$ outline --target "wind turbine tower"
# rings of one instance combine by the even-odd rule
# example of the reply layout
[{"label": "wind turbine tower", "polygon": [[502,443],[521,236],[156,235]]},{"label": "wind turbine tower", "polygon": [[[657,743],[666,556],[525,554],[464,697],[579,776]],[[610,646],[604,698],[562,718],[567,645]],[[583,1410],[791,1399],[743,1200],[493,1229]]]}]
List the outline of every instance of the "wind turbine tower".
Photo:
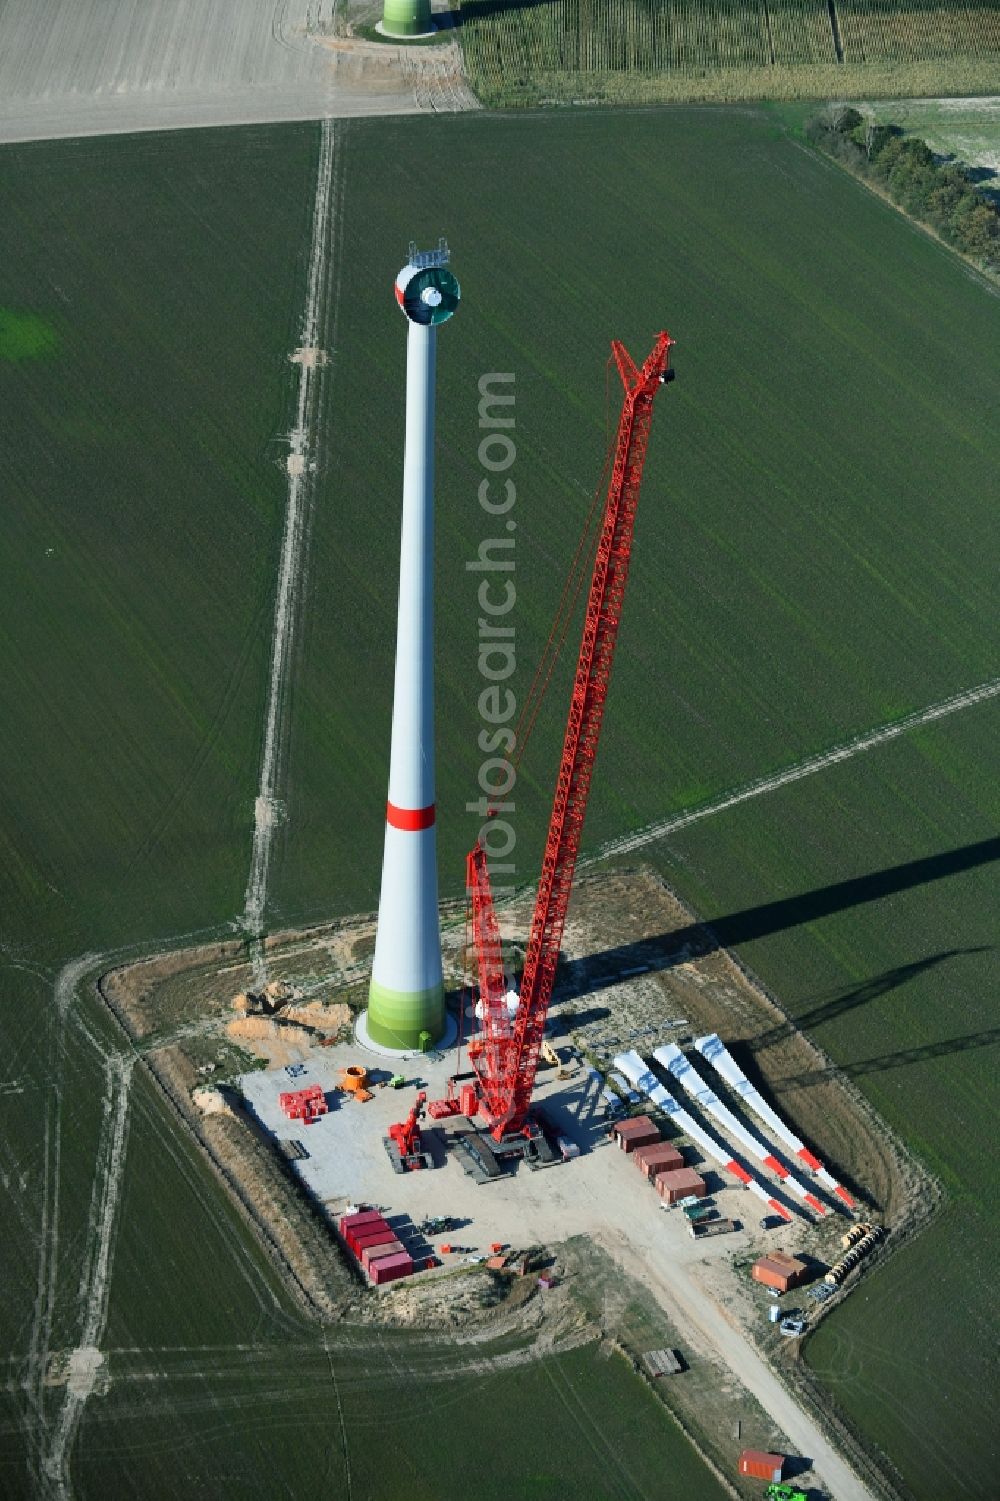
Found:
[{"label": "wind turbine tower", "polygon": [[419,252],[411,242],[408,260],[395,282],[396,300],[408,321],[404,473],[396,655],[389,781],[380,905],[368,1011],[360,1029],[377,1046],[401,1050],[426,1049],[439,1040],[445,1028],[436,853],[433,649],[433,509],[436,341],[438,326],[451,318],[459,303],[460,287],[448,268],[449,250],[443,239],[435,251]]},{"label": "wind turbine tower", "polygon": [[437,29],[432,17],[431,0],[384,0],[383,17],[377,28],[385,36],[407,40],[431,35]]}]

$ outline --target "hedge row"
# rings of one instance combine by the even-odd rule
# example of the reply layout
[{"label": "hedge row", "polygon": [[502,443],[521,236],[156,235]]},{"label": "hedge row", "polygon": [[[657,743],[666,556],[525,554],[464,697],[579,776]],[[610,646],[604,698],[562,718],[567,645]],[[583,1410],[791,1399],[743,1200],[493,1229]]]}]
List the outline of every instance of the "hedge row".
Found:
[{"label": "hedge row", "polygon": [[960,165],[937,158],[923,139],[903,135],[899,127],[868,121],[854,108],[844,107],[814,117],[805,128],[810,141],[863,177],[879,185],[909,215],[934,229],[944,240],[988,270],[1000,273],[1000,212],[995,204],[975,188]]}]

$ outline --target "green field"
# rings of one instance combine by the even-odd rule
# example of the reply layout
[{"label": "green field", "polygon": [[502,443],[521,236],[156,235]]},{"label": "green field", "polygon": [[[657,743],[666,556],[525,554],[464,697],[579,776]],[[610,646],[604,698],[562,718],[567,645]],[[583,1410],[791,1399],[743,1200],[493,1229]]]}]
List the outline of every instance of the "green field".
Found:
[{"label": "green field", "polygon": [[[0,153],[5,205],[3,299],[18,325],[40,319],[54,336],[30,357],[0,359],[0,458],[9,500],[5,541],[10,581],[0,611],[8,690],[0,737],[8,800],[2,827],[3,873],[0,1032],[10,1093],[3,1099],[7,1194],[24,1172],[36,1192],[15,1197],[13,1209],[24,1243],[9,1263],[0,1323],[3,1353],[21,1349],[36,1290],[40,1195],[60,1182],[60,1290],[76,1287],[86,1237],[94,1148],[103,1092],[100,1057],[77,1036],[69,1049],[52,1013],[52,987],[60,966],[75,955],[132,944],[148,946],[175,933],[218,926],[241,910],[259,745],[270,604],[285,482],[270,458],[285,415],[290,368],[284,361],[298,318],[316,142],[313,129],[274,136],[263,133],[26,147]],[[66,1135],[60,1166],[54,1144]]]},{"label": "green field", "polygon": [[155,1362],[127,1354],[119,1361],[119,1392],[89,1408],[79,1472],[79,1496],[138,1495],[162,1497],[214,1491],[224,1476],[225,1495],[237,1501],[266,1495],[279,1482],[290,1496],[304,1494],[319,1483],[332,1498],[350,1494],[357,1501],[437,1501],[443,1492],[481,1495],[485,1501],[578,1495],[609,1501],[677,1494],[703,1501],[720,1501],[725,1494],[685,1439],[669,1427],[659,1402],[619,1357],[602,1355],[596,1346],[546,1357],[509,1372],[471,1372],[450,1380],[448,1353],[438,1347],[435,1356],[397,1336],[391,1353],[369,1333],[364,1341],[297,1347],[282,1340],[257,1348],[253,1362],[236,1352],[210,1355],[204,1377],[189,1358],[167,1350]]},{"label": "green field", "polygon": [[[23,147],[2,152],[4,329],[21,330],[16,358],[0,357],[0,460],[5,478],[8,579],[0,614],[8,687],[0,741],[8,798],[0,842],[3,851],[0,1040],[3,1052],[5,1295],[0,1306],[0,1347],[17,1375],[4,1397],[3,1493],[37,1495],[41,1464],[64,1396],[32,1364],[32,1351],[71,1349],[81,1337],[80,1279],[95,1246],[95,1161],[110,1094],[102,1056],[79,1027],[61,1025],[52,989],[62,963],[82,953],[137,946],[224,923],[241,910],[258,758],[274,566],[285,486],[275,437],[287,423],[291,368],[286,362],[300,314],[317,137],[312,129]],[[162,1113],[132,1122],[127,1151],[170,1138]],[[157,1241],[139,1224],[144,1273],[157,1283]],[[168,1201],[174,1218],[198,1224],[198,1202],[182,1192]],[[52,336],[26,352],[23,330],[42,324]],[[186,1288],[193,1307],[203,1307],[210,1288],[194,1278]]]},{"label": "green field", "polygon": [[[4,1496],[245,1497],[312,1491],[389,1499],[461,1493],[469,1474],[469,1424],[479,1433],[473,1490],[481,1495],[650,1495],[665,1464],[700,1501],[722,1494],[686,1440],[623,1363],[591,1347],[509,1373],[487,1366],[505,1343],[479,1345],[467,1362],[449,1344],[339,1329],[324,1334],[298,1312],[196,1152],[171,1121],[140,1066],[127,1085],[116,1064],[121,1043],[82,986],[56,987],[62,965],[81,954],[119,955],[226,929],[242,912],[257,777],[294,372],[286,357],[298,344],[319,139],[315,125],[10,148],[0,152],[3,268],[0,327],[0,461],[5,479],[8,576],[0,611],[8,683],[0,734],[7,800],[0,841],[0,1013],[4,1296],[0,1302],[0,1349],[8,1370],[0,1410],[0,1491]],[[67,1353],[92,1336],[105,1357],[99,1386],[74,1420],[64,1383]],[[367,899],[374,875],[362,867],[328,894],[330,907]],[[521,1393],[543,1405],[544,1421],[525,1433]],[[346,760],[351,737],[341,734],[328,750]],[[94,1266],[105,1224],[108,1267]],[[395,581],[386,572],[382,600],[389,610]],[[385,775],[373,754],[370,788]]]},{"label": "green field", "polygon": [[[285,801],[268,914],[271,925],[375,905],[381,856],[401,471],[403,328],[390,288],[408,239],[449,234],[466,302],[439,339],[439,789],[442,889],[454,896],[478,820],[460,810],[477,794],[477,578],[464,567],[494,530],[477,503],[478,378],[493,370],[517,375],[517,691],[526,687],[604,454],[607,341],[618,335],[641,357],[662,325],[676,336],[679,379],[662,398],[651,442],[631,590],[586,837],[589,847],[996,674],[992,492],[999,458],[995,363],[1000,307],[950,254],[758,112],[692,108],[661,114],[608,111],[337,125],[345,182],[334,241],[340,296],[325,340],[334,350],[310,559],[307,614],[294,676]],[[6,1056],[4,1199],[17,1237],[0,1333],[18,1374],[53,1280],[51,1351],[78,1342],[80,1264],[92,1242],[93,1152],[119,1097],[84,1029],[60,1023],[51,992],[59,965],[84,951],[147,947],[239,916],[249,856],[293,378],[317,152],[314,126],[5,149],[4,302],[19,356],[0,361],[12,577],[0,614],[14,684],[0,732],[13,816],[4,824],[1,1042]],[[476,1494],[646,1495],[691,1452],[633,1382],[603,1399],[625,1370],[586,1351],[561,1358],[574,1392],[529,1436],[513,1393],[562,1386],[547,1368],[435,1385],[434,1410],[456,1416],[430,1447],[409,1405],[385,1460],[386,1415],[401,1410],[392,1339],[360,1356],[345,1332],[330,1336],[333,1368],[138,1075],[133,1084],[104,1341],[112,1390],[87,1402],[72,1465],[81,1493],[178,1495],[220,1486],[249,1497],[274,1490],[269,1466],[288,1463],[291,1489],[342,1478],[346,1446],[355,1496],[461,1492],[467,1422],[493,1446]],[[974,1133],[988,1130],[987,864],[963,873],[943,858],[936,878],[836,910],[807,900],[777,928],[731,925],[732,940],[944,1179],[953,1205],[929,1236],[865,1289],[814,1343],[813,1361],[860,1427],[889,1450],[914,1496],[942,1501],[940,1456],[960,1430],[968,1496],[989,1496],[988,1364],[996,1344],[981,1313],[995,1174]],[[979,842],[995,832],[996,792],[985,770],[997,713],[989,704],[721,819],[707,820],[655,853],[685,896],[723,917]],[[540,723],[517,795],[518,877],[536,872],[567,686],[563,671]],[[5,1394],[0,1489],[29,1494],[22,1458],[59,1413],[61,1388],[20,1388]],[[630,1479],[582,1438],[594,1425],[622,1452],[610,1411],[637,1425]],[[59,1182],[58,1255],[40,1266],[37,1242]],[[504,1437],[533,1448],[520,1491],[500,1454]],[[718,1494],[700,1467],[685,1494]],[[821,1009],[866,986],[875,999]],[[400,1466],[374,1490],[376,1461]]]},{"label": "green field", "polygon": [[998,1459],[987,1419],[995,1385],[998,1324],[993,1293],[1000,1270],[995,1229],[1000,1210],[992,1121],[999,1033],[995,1006],[1000,938],[996,899],[1000,798],[992,772],[1000,709],[994,700],[802,783],[678,834],[652,850],[657,866],[713,919],[721,940],[741,938],[738,951],[939,1177],[950,1203],[928,1233],[846,1302],[807,1345],[808,1360],[853,1420],[892,1455],[917,1496],[952,1496],[954,1449],[963,1454],[963,1496],[989,1497]]},{"label": "green field", "polygon": [[933,0],[723,0],[553,0],[543,4],[461,0],[460,37],[471,82],[485,103],[496,106],[591,102],[650,103],[696,99],[817,98],[888,94],[983,93],[995,91],[1000,57],[1000,11],[987,0],[942,5]]},{"label": "green field", "polygon": [[[367,422],[369,401],[403,379],[399,330],[384,294],[397,243],[448,226],[465,304],[439,338],[439,813],[443,882],[448,895],[461,890],[463,856],[481,821],[463,810],[478,788],[478,577],[464,568],[495,529],[477,503],[478,377],[489,370],[516,373],[518,515],[516,630],[520,685],[527,687],[602,462],[605,439],[605,360],[614,335],[641,357],[662,325],[675,336],[678,379],[664,396],[654,426],[614,691],[586,831],[590,846],[990,677],[996,669],[995,611],[984,545],[998,444],[992,410],[994,304],[952,257],[841,173],[792,144],[770,118],[705,107],[677,112],[490,119],[351,129],[343,227],[345,266],[363,266],[373,225],[385,269],[355,274],[339,312],[335,432],[313,540],[314,567],[289,761],[290,816],[276,862],[272,925],[340,905],[376,905],[381,849],[380,747],[388,743],[390,703],[369,688],[391,670],[395,621],[383,574],[396,568],[395,496],[403,459]],[[542,715],[518,787],[518,872],[527,881],[537,869],[572,663],[567,660]],[[410,150],[447,151],[451,168],[415,216],[404,191]],[[484,235],[482,201],[457,186],[483,179],[496,210]],[[622,249],[621,184],[630,188],[630,247]],[[544,168],[522,169],[541,137]],[[380,190],[369,187],[382,152]]]},{"label": "green field", "polygon": [[[588,844],[704,799],[996,674],[997,640],[989,503],[999,446],[993,419],[998,304],[952,257],[847,178],[780,135],[770,115],[738,116],[705,107],[662,116],[594,113],[425,125],[417,145],[402,126],[352,131],[345,206],[345,263],[361,266],[373,228],[379,244],[403,243],[413,218],[403,189],[416,150],[448,152],[449,176],[430,185],[414,233],[449,229],[466,304],[440,337],[440,824],[443,879],[451,892],[478,820],[459,811],[476,792],[476,606],[464,564],[490,532],[474,500],[477,379],[484,370],[517,372],[518,648],[524,685],[546,635],[550,602],[582,519],[604,441],[603,351],[617,333],[640,355],[662,323],[676,336],[678,376],[656,418],[639,521],[633,579],[586,837]],[[393,553],[367,494],[399,483],[400,461],[365,432],[365,394],[401,377],[400,341],[380,282],[357,279],[356,297],[341,304],[337,466],[328,483],[338,502],[317,513],[316,565],[290,762],[292,817],[275,883],[276,920],[323,909],[331,886],[359,879],[358,848],[379,849],[380,825],[369,752],[388,736],[389,701],[372,707],[367,683],[390,671],[393,619],[364,559]],[[703,881],[679,857],[665,862],[680,891],[716,912],[745,867],[747,906],[985,839],[996,826],[987,763],[996,716],[988,704],[920,739],[921,755],[904,763],[890,816],[881,780],[849,808],[821,806],[814,824],[771,836],[771,801],[758,804],[759,853],[718,835],[718,860]],[[848,1405],[870,1436],[885,1442],[916,1496],[942,1494],[888,1415],[902,1402],[919,1412],[925,1448],[943,1447],[951,1424],[936,1394],[937,1350],[955,1332],[970,1341],[954,1358],[981,1373],[993,1347],[978,1319],[982,1258],[951,1264],[945,1229],[934,1243],[952,1292],[944,1309],[908,1308],[904,1396],[868,1391]],[[855,946],[842,973],[817,968],[795,949],[799,971],[750,949],[755,968],[802,1010],[887,970],[963,945],[956,926],[972,876],[947,878],[926,884],[917,934],[892,924],[899,897],[863,908],[896,936],[886,957],[850,911],[841,920]],[[926,975],[898,1034],[924,1044],[980,1031],[989,952],[943,962]],[[528,879],[537,867],[566,679],[541,723],[518,790],[518,871]],[[892,1117],[950,1185],[995,1182],[989,1162],[952,1142],[947,1085],[933,1112]],[[991,1462],[984,1384],[963,1423],[969,1469],[980,1489]],[[847,1062],[899,1051],[896,1034],[855,1046],[849,1034],[820,1039]],[[865,1319],[869,1344],[891,1351],[898,1341],[898,1309]],[[924,1064],[948,1072],[989,1067],[986,1047]],[[939,766],[934,736],[975,735],[959,760]],[[456,187],[474,177],[497,208],[483,237],[483,200]],[[335,766],[327,748],[348,725],[347,750]],[[361,901],[375,904],[377,852]],[[805,808],[819,805],[818,780],[800,790]],[[707,820],[697,837],[709,849],[721,824]],[[970,1250],[992,1210],[961,1241]],[[982,1101],[969,1125],[989,1119]]]},{"label": "green field", "polygon": [[2,625],[11,712],[0,723],[0,747],[14,819],[4,825],[5,925],[21,945],[37,931],[44,964],[61,956],[214,924],[241,910],[258,757],[274,567],[285,489],[280,431],[287,426],[293,369],[287,362],[301,310],[316,150],[314,129],[278,136],[265,132],[15,147],[0,154],[5,213],[3,303],[14,316],[43,320],[54,342],[25,358],[0,357],[0,463],[16,506],[5,540],[15,589],[4,592]]}]

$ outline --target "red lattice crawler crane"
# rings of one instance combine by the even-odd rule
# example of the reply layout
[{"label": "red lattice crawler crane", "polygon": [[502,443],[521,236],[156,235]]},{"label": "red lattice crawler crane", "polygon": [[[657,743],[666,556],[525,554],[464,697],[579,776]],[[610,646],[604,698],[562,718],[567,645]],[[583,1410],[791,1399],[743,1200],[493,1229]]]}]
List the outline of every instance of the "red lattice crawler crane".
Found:
[{"label": "red lattice crawler crane", "polygon": [[[618,634],[632,547],[635,521],[655,395],[675,374],[669,367],[670,336],[662,331],[640,370],[619,341],[613,341],[612,352],[624,389],[609,485],[599,533],[565,735],[517,1007],[512,1016],[508,1001],[486,849],[478,842],[467,858],[467,879],[479,980],[482,1029],[467,1048],[478,1087],[465,1086],[458,1097],[453,1080],[448,1101],[436,1102],[431,1114],[472,1114],[473,1099],[488,1131],[464,1143],[474,1160],[467,1170],[490,1177],[501,1170],[495,1158],[517,1152],[535,1167],[559,1160],[529,1110],[573,881]],[[569,624],[558,617],[552,638]],[[537,702],[528,719],[528,734],[537,709]]]}]

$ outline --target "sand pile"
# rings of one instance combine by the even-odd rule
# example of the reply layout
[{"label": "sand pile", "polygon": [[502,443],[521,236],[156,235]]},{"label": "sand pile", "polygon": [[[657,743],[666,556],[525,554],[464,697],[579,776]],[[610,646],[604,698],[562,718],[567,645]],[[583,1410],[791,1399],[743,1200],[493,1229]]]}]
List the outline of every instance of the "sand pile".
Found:
[{"label": "sand pile", "polygon": [[304,1027],[291,1024],[284,1024],[272,1018],[263,1016],[248,1016],[235,1019],[227,1024],[226,1031],[229,1036],[236,1039],[281,1041],[290,1044],[309,1045],[313,1039],[312,1033]]},{"label": "sand pile", "polygon": [[348,1006],[341,1003],[325,1003],[321,1001],[310,1001],[290,1005],[283,1013],[285,1017],[326,1033],[334,1034],[351,1025],[352,1013]]},{"label": "sand pile", "polygon": [[233,1114],[222,1093],[218,1089],[203,1086],[194,1090],[192,1096],[193,1101],[197,1108],[207,1115],[214,1114]]}]

